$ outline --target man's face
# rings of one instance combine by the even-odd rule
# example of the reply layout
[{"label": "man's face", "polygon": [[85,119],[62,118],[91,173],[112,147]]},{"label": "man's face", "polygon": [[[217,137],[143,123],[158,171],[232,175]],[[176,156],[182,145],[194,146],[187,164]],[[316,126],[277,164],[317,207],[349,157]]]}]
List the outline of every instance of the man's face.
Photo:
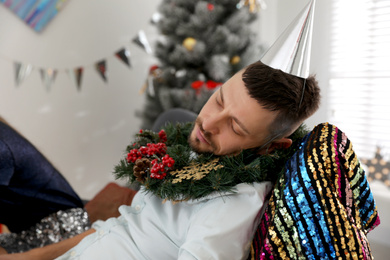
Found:
[{"label": "man's face", "polygon": [[276,117],[278,113],[269,111],[263,108],[255,99],[250,97],[242,79],[242,75],[243,71],[240,71],[230,79],[217,91],[212,95],[201,111],[195,123],[194,128],[188,141],[195,151],[200,152],[211,152],[217,155],[226,155],[238,153],[242,150],[262,146],[270,133],[268,130],[270,125]]}]

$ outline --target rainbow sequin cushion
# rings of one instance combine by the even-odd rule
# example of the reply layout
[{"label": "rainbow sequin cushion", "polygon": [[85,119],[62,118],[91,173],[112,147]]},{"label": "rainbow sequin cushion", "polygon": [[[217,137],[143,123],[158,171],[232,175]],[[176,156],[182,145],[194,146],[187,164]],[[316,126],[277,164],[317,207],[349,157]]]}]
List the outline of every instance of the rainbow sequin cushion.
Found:
[{"label": "rainbow sequin cushion", "polygon": [[300,148],[286,164],[284,174],[276,183],[265,213],[253,239],[251,251],[249,259],[372,259],[369,245],[366,234],[380,223],[375,202],[364,172],[354,151],[351,143],[344,133],[334,126],[329,124],[322,124],[317,126],[301,141]]}]

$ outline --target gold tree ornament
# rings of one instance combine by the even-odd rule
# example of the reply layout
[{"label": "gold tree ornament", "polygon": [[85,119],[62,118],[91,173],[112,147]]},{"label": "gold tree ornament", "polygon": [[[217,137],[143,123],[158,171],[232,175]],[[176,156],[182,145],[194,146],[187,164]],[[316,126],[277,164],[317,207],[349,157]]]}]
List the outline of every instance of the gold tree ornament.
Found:
[{"label": "gold tree ornament", "polygon": [[263,1],[255,0],[241,0],[238,4],[238,8],[241,8],[243,6],[248,6],[249,10],[250,13],[254,13],[258,12],[261,7],[262,3],[264,6],[264,0]]},{"label": "gold tree ornament", "polygon": [[249,6],[249,10],[252,14],[253,13],[257,12],[260,8],[260,3],[256,0],[248,0],[250,1],[246,1]]},{"label": "gold tree ornament", "polygon": [[191,37],[187,37],[183,42],[183,46],[189,51],[192,51],[194,48],[197,42],[197,40]]},{"label": "gold tree ornament", "polygon": [[190,180],[199,180],[206,176],[209,173],[214,170],[217,170],[223,168],[223,165],[218,164],[219,160],[219,158],[215,158],[215,159],[203,164],[195,163],[193,163],[188,166],[184,167],[180,170],[176,170],[169,173],[172,175],[177,177],[171,181],[173,184],[183,182],[181,181],[185,179]]},{"label": "gold tree ornament", "polygon": [[236,55],[232,57],[230,61],[231,64],[234,65],[238,64],[241,60],[240,56]]}]

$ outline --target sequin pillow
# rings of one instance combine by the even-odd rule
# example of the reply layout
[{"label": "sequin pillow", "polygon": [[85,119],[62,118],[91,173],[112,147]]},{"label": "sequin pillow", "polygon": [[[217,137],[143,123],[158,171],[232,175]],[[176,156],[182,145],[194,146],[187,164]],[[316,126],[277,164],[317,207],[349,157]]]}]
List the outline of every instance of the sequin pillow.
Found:
[{"label": "sequin pillow", "polygon": [[349,140],[344,133],[334,126],[326,123],[317,126],[302,140],[300,148],[286,164],[284,174],[276,183],[267,208],[255,235],[252,244],[251,253],[248,259],[368,259],[372,258],[366,234],[380,223],[375,202],[363,170]]}]

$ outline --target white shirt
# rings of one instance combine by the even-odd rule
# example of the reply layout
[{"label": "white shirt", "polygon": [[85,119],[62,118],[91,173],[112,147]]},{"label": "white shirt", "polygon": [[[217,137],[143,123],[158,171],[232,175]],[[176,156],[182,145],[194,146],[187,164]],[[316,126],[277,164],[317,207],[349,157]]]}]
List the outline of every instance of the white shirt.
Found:
[{"label": "white shirt", "polygon": [[265,198],[272,187],[270,181],[261,183],[245,184],[237,184],[235,193],[220,194],[216,192],[202,199],[177,203],[167,202],[141,189],[134,198],[131,206],[121,206],[119,209],[121,216],[117,218],[111,218],[104,222],[99,220],[92,225],[96,232],[86,237],[75,247],[57,259],[61,260],[68,259],[129,259],[140,260],[145,259],[152,260],[161,259],[165,260],[174,259],[198,259],[203,260],[210,259],[214,260],[219,259],[245,259],[248,255],[253,235],[262,215]]}]

